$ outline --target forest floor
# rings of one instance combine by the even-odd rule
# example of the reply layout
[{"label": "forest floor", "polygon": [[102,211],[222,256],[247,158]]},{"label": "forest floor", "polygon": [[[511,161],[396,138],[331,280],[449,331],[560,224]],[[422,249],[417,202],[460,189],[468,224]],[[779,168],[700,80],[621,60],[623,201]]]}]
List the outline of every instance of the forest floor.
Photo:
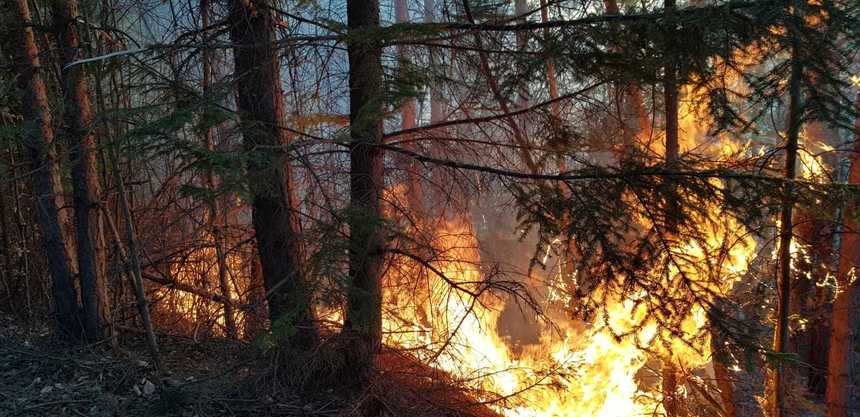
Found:
[{"label": "forest floor", "polygon": [[257,380],[249,372],[259,366],[260,357],[245,345],[221,340],[199,343],[183,337],[161,337],[160,344],[165,373],[159,375],[149,359],[142,340],[124,340],[123,350],[117,356],[104,346],[69,347],[59,344],[51,338],[47,326],[24,326],[0,312],[0,417],[67,416],[103,417],[114,416],[180,416],[184,417],[225,416],[330,416],[342,414],[334,397],[322,402],[309,399],[305,396],[279,394],[275,399],[269,394],[273,391],[253,385]]},{"label": "forest floor", "polygon": [[179,416],[184,417],[235,416],[336,416],[352,417],[368,413],[362,403],[375,403],[373,415],[420,417],[496,417],[496,413],[472,400],[443,376],[425,366],[396,355],[383,355],[386,371],[356,398],[346,399],[334,389],[317,389],[310,395],[275,386],[268,358],[251,345],[217,339],[201,342],[188,338],[162,335],[159,339],[164,372],[159,374],[149,359],[143,339],[124,336],[122,351],[112,353],[107,345],[72,347],[57,343],[47,326],[25,326],[0,311],[0,417],[69,416],[104,417],[112,416],[133,417]]}]

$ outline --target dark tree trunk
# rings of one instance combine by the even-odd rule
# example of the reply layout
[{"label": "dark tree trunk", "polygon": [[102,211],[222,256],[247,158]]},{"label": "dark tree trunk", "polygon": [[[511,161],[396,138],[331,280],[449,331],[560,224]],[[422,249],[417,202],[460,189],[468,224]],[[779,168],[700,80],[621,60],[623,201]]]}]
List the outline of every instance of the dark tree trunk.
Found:
[{"label": "dark tree trunk", "polygon": [[[632,81],[626,81],[616,86],[616,99],[619,103],[622,134],[622,140],[616,154],[623,155],[632,151],[636,145],[637,135],[649,133],[651,127],[651,123],[645,105],[642,91],[636,83]],[[605,9],[607,14],[616,15],[620,13],[620,11],[617,0],[604,0]]]},{"label": "dark tree trunk", "polygon": [[[791,309],[791,293],[790,288],[792,279],[790,247],[793,235],[793,222],[794,192],[792,186],[788,184],[780,216],[777,286],[777,305],[772,350],[779,354],[786,353],[789,333],[789,316]],[[796,169],[799,133],[801,128],[801,83],[802,71],[797,46],[793,44],[791,61],[792,71],[789,83],[789,104],[788,125],[786,139],[786,155],[784,177],[789,180],[796,178]],[[778,360],[772,366],[770,374],[770,416],[775,417],[784,417],[789,411],[786,406],[786,376],[784,360]]]},{"label": "dark tree trunk", "polygon": [[36,198],[38,222],[41,227],[48,265],[52,281],[52,290],[58,327],[61,334],[73,338],[79,337],[82,331],[77,315],[77,300],[59,213],[61,191],[55,187],[59,184],[55,180],[58,176],[57,157],[54,148],[54,136],[51,113],[48,102],[46,86],[42,77],[42,68],[39,57],[39,52],[31,25],[30,13],[27,0],[17,0],[5,3],[13,16],[16,45],[16,61],[20,88],[22,92],[22,111],[24,119],[24,143],[29,156],[32,173],[33,190]]},{"label": "dark tree trunk", "polygon": [[[673,53],[675,49],[671,43],[667,43],[667,50],[665,51],[664,84],[665,128],[666,132],[665,145],[666,162],[674,162],[678,157],[680,150],[679,141],[678,100],[679,96],[678,89],[678,70]],[[664,7],[667,21],[670,26],[667,39],[672,40],[674,37],[674,28],[670,25],[674,25],[675,0],[665,0]]]},{"label": "dark tree trunk", "polygon": [[[667,48],[665,52],[664,73],[665,137],[665,163],[674,165],[679,159],[678,92],[677,68],[673,54],[674,49],[671,44],[667,44]],[[662,380],[663,402],[667,417],[680,417],[685,415],[683,404],[678,394],[679,378],[683,378],[669,358],[664,363],[662,371]],[[677,224],[680,214],[680,201],[674,188],[668,190],[665,212],[666,224],[665,239],[674,240],[677,233]],[[676,6],[675,0],[665,0],[664,7],[668,27],[667,39],[672,39],[674,35],[674,14]]]},{"label": "dark tree trunk", "polygon": [[[664,60],[664,78],[663,83],[664,89],[665,127],[664,155],[666,164],[672,165],[678,161],[680,154],[678,113],[679,109],[679,98],[678,69],[675,56],[673,54],[675,49],[671,42],[667,42]],[[665,210],[666,228],[669,233],[674,233],[680,216],[680,200],[674,187],[668,191]],[[674,40],[674,15],[676,11],[676,5],[675,0],[665,0],[664,7],[668,27],[667,40]]]},{"label": "dark tree trunk", "polygon": [[[238,336],[231,300],[230,289],[228,277],[228,268],[222,232],[225,223],[221,210],[217,194],[211,196],[209,203],[209,227],[212,234],[216,253],[218,279],[220,292],[224,299],[223,303],[225,327],[227,336],[235,340]],[[212,53],[207,46],[204,46],[202,61],[202,86],[204,98],[210,100],[210,92],[213,74],[212,65]],[[200,9],[202,29],[206,31],[210,24],[210,0],[200,0]],[[207,127],[204,136],[204,145],[209,152],[214,152],[213,127]],[[206,181],[209,188],[214,190],[217,186],[214,171],[210,168],[206,169]]]},{"label": "dark tree trunk", "polygon": [[96,142],[91,125],[93,117],[84,65],[69,65],[82,56],[76,21],[78,17],[78,6],[76,0],[65,0],[52,2],[56,32],[60,46],[65,108],[64,118],[70,155],[73,186],[74,221],[77,241],[77,257],[83,313],[82,317],[88,340],[95,341],[103,338],[107,325],[108,299],[104,274],[105,254],[100,250],[104,246],[98,243],[103,237],[99,211],[97,206],[100,196],[96,151]]},{"label": "dark tree trunk", "polygon": [[384,241],[380,222],[383,216],[381,206],[383,187],[383,152],[379,146],[382,142],[383,82],[381,60],[381,48],[373,36],[361,35],[361,31],[379,29],[379,0],[347,0],[348,27],[355,36],[348,44],[350,104],[350,192],[351,204],[349,218],[349,268],[350,282],[345,324],[345,331],[353,342],[349,354],[356,372],[363,377],[372,369],[374,354],[379,351],[382,341],[381,292],[381,278],[384,261]]},{"label": "dark tree trunk", "polygon": [[106,213],[106,217],[109,227],[119,249],[120,254],[125,262],[133,285],[138,312],[143,325],[149,351],[157,371],[162,372],[161,363],[157,339],[152,325],[151,318],[142,279],[142,273],[134,221],[123,177],[119,169],[119,160],[116,149],[110,149],[110,164],[114,169],[114,178],[117,188],[119,204],[124,222],[126,244],[128,248],[127,253],[122,247],[122,240],[116,227]]},{"label": "dark tree trunk", "polygon": [[231,6],[232,25],[231,38],[239,46],[234,49],[235,73],[238,85],[237,106],[245,148],[248,153],[247,177],[252,195],[253,221],[273,330],[276,336],[284,336],[281,341],[304,350],[318,343],[319,336],[312,307],[313,287],[307,279],[303,264],[303,248],[300,239],[300,225],[291,170],[285,148],[289,143],[289,134],[283,125],[285,114],[282,92],[280,64],[275,43],[275,21],[269,1],[253,1],[233,0]]}]

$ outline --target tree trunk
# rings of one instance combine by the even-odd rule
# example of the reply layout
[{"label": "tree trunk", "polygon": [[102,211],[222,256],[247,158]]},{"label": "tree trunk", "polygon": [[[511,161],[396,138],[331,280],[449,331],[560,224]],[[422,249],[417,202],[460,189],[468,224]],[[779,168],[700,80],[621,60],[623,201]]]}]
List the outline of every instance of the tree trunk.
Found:
[{"label": "tree trunk", "polygon": [[[518,62],[515,77],[517,77],[517,100],[514,106],[521,109],[528,107],[530,100],[530,92],[527,74],[527,68],[524,62]],[[515,18],[518,23],[527,23],[527,15],[529,10],[527,0],[514,0],[515,14]],[[523,31],[516,32],[517,51],[521,53],[525,54],[528,40],[528,33]]]},{"label": "tree trunk", "polygon": [[[556,119],[560,119],[560,104],[557,100],[559,96],[558,86],[555,69],[555,61],[550,57],[545,58],[546,72],[546,76],[550,99],[554,101],[551,104],[551,114]],[[541,22],[546,24],[549,20],[548,11],[548,5],[546,4],[546,0],[540,0],[540,6]],[[550,32],[549,29],[544,29],[544,38],[549,39]]]},{"label": "tree trunk", "polygon": [[[664,148],[664,157],[666,165],[675,165],[678,161],[680,156],[678,114],[679,108],[678,101],[679,97],[678,90],[677,70],[672,53],[672,45],[668,45],[665,52],[664,75],[665,137]],[[677,229],[680,212],[680,199],[675,188],[670,185],[666,198],[666,206],[664,210],[665,222],[664,239],[676,240]],[[675,0],[665,0],[664,7],[667,22],[669,26],[674,26]],[[674,28],[670,27],[667,37],[671,39]]]},{"label": "tree trunk", "polygon": [[[679,144],[678,111],[678,72],[675,58],[672,54],[674,47],[670,44],[666,44],[667,50],[665,51],[664,84],[665,128],[666,133],[665,144],[666,163],[670,163],[675,162],[678,158],[680,150]],[[669,26],[674,26],[675,0],[665,0],[664,7],[667,22]],[[669,27],[670,33],[667,35],[667,39],[674,39],[674,27]]]},{"label": "tree trunk", "polygon": [[[429,87],[430,93],[430,124],[442,122],[445,117],[445,106],[444,97],[435,82]],[[435,16],[435,4],[434,0],[424,0],[424,23],[434,23],[436,19]],[[428,47],[428,64],[432,71],[437,70],[439,50],[433,47]]]},{"label": "tree trunk", "polygon": [[[421,177],[418,172],[419,164],[415,163],[413,158],[406,156],[398,156],[398,161],[401,169],[405,172],[407,178],[406,187],[407,185],[406,195],[411,213],[416,219],[420,219],[423,215],[424,209]],[[417,116],[416,101],[414,97],[410,97],[405,100],[400,109],[401,117],[401,128],[405,130],[416,128]],[[406,0],[395,0],[395,15],[397,23],[409,23],[409,18]],[[398,56],[401,62],[405,62],[409,61],[409,52],[406,45],[398,45],[397,50]],[[417,149],[415,142],[411,140],[408,136],[403,146],[414,153]]]},{"label": "tree trunk", "polygon": [[678,392],[679,380],[680,374],[674,364],[667,360],[663,363],[662,376],[663,405],[666,417],[686,417],[686,410],[682,397]]},{"label": "tree trunk", "polygon": [[[674,164],[679,160],[678,113],[678,89],[677,70],[671,45],[667,45],[665,53],[664,72],[665,138],[664,146],[665,150],[664,156],[666,164]],[[683,415],[683,405],[678,396],[678,372],[670,358],[663,363],[662,378],[663,403],[666,413],[666,417],[679,417]],[[666,235],[676,235],[677,220],[679,215],[680,202],[675,193],[677,191],[673,189],[668,192],[665,214],[666,222]],[[666,38],[673,39],[674,24],[675,0],[665,0],[664,7],[669,32]]]},{"label": "tree trunk", "polygon": [[[644,104],[643,93],[637,84],[632,81],[628,81],[615,87],[617,90],[616,97],[619,102],[622,134],[621,149],[615,152],[622,155],[630,151],[634,147],[637,136],[646,133],[650,132],[651,122]],[[620,11],[616,0],[603,0],[607,15],[618,15]]]},{"label": "tree trunk", "polygon": [[[788,183],[780,218],[777,288],[777,307],[772,350],[778,354],[786,353],[789,333],[789,314],[791,310],[790,288],[792,279],[791,262],[791,246],[793,230],[793,221],[794,191],[792,185]],[[801,83],[802,71],[796,41],[792,48],[792,70],[789,82],[789,108],[784,177],[791,182],[796,176],[796,168],[799,134],[801,127]],[[770,375],[770,413],[772,417],[785,417],[788,411],[785,405],[785,384],[784,359],[778,358],[771,364]]]},{"label": "tree trunk", "polygon": [[232,41],[239,46],[233,50],[238,87],[237,106],[245,149],[248,153],[247,178],[252,196],[252,214],[273,331],[282,346],[290,345],[305,350],[318,344],[319,335],[312,307],[313,289],[306,276],[303,248],[292,173],[285,147],[289,146],[289,136],[283,124],[285,116],[278,51],[275,47],[275,21],[269,0],[254,1],[233,0],[231,4]]},{"label": "tree trunk", "polygon": [[107,289],[104,275],[105,255],[102,245],[98,243],[103,237],[100,212],[97,207],[100,197],[100,188],[95,147],[96,142],[91,125],[93,118],[88,85],[83,65],[69,65],[81,57],[81,48],[77,29],[78,7],[76,0],[65,0],[52,3],[56,32],[60,46],[65,108],[65,122],[70,155],[73,186],[74,221],[77,241],[77,257],[83,313],[82,317],[88,341],[96,341],[103,337],[109,321],[107,317],[109,311]]},{"label": "tree trunk", "polygon": [[24,143],[29,156],[32,173],[33,190],[35,195],[37,208],[37,218],[42,231],[48,266],[52,281],[52,293],[54,301],[56,318],[59,332],[69,338],[79,337],[82,331],[77,315],[77,299],[59,213],[61,191],[57,187],[58,170],[57,159],[54,147],[54,136],[51,113],[48,102],[46,86],[42,77],[42,68],[39,57],[39,52],[31,25],[30,12],[26,0],[16,0],[5,3],[14,17],[14,29],[16,37],[16,61],[20,88],[23,93],[22,110],[24,121]]},{"label": "tree trunk", "polygon": [[381,48],[374,36],[362,35],[361,31],[376,30],[379,26],[379,0],[347,0],[348,29],[355,35],[348,44],[350,105],[350,164],[349,265],[350,286],[348,292],[345,331],[352,342],[350,355],[357,374],[361,380],[372,371],[374,355],[381,348],[382,334],[381,299],[381,278],[384,261],[385,244],[380,223],[383,215],[381,208],[384,172],[382,144],[383,126],[383,78],[381,62]]},{"label": "tree trunk", "polygon": [[[729,368],[726,363],[730,356],[726,348],[726,339],[719,330],[715,320],[720,320],[715,313],[711,313],[710,332],[710,344],[711,358],[713,365],[715,382],[719,391],[722,409],[724,417],[737,417],[738,413],[735,395],[734,378]],[[717,298],[714,302],[713,306],[720,311],[725,308],[726,302],[721,298]]]},{"label": "tree trunk", "polygon": [[[860,228],[855,220],[857,206],[847,208],[843,216],[843,232],[839,254],[838,279],[839,287],[833,302],[829,348],[826,395],[827,417],[848,417],[851,404],[851,394],[855,385],[853,368],[855,344],[854,330],[858,323],[856,299],[860,293],[857,288],[860,284],[854,277],[860,267]],[[854,148],[850,158],[849,184],[860,184],[860,134],[855,134]],[[860,93],[858,93],[856,101],[857,108],[860,109]],[[860,117],[854,125],[860,130]]]},{"label": "tree trunk", "polygon": [[[826,375],[832,291],[829,286],[819,284],[826,281],[833,268],[834,260],[834,216],[839,216],[838,212],[827,212],[815,207],[797,207],[793,214],[793,236],[797,242],[808,246],[809,250],[806,256],[794,262],[795,272],[791,288],[792,310],[789,315],[796,315],[806,321],[806,325],[793,331],[789,343],[790,349],[797,354],[798,358],[807,364],[805,374],[806,386],[810,393],[823,397],[826,390]],[[810,146],[815,142],[837,146],[842,142],[837,131],[827,127],[825,122],[813,120],[804,125],[804,134],[800,135],[801,149],[807,142]],[[823,160],[828,155],[822,155]],[[825,159],[825,163],[832,162]]]},{"label": "tree trunk", "polygon": [[[218,279],[220,292],[224,299],[223,303],[225,328],[228,337],[235,340],[238,336],[231,299],[228,277],[228,270],[222,232],[224,221],[219,204],[217,193],[210,196],[209,205],[209,228],[212,235],[216,253]],[[208,46],[204,46],[202,61],[202,87],[204,99],[209,100],[213,73],[212,68],[212,54]],[[200,0],[200,7],[202,30],[206,31],[210,24],[210,0]],[[214,152],[213,127],[207,127],[204,134],[205,147],[210,152]],[[209,189],[215,190],[217,183],[212,167],[206,169],[206,181]]]},{"label": "tree trunk", "polygon": [[140,264],[136,233],[123,179],[118,166],[118,159],[113,149],[110,156],[114,171],[120,206],[125,224],[125,239],[128,250],[123,249],[123,240],[120,236],[116,226],[105,208],[103,208],[107,225],[114,239],[121,258],[126,265],[126,272],[131,280],[135,294],[136,304],[144,329],[150,355],[158,372],[162,372],[158,343],[152,324],[142,280],[142,272]]}]

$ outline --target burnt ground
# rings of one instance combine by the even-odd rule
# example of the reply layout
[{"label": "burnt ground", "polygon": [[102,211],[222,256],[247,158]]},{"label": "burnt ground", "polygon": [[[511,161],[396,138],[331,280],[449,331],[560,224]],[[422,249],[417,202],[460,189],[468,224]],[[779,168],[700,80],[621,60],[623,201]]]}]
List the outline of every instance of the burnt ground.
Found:
[{"label": "burnt ground", "polygon": [[[498,416],[484,406],[477,404],[439,372],[397,354],[382,354],[379,363],[386,369],[362,392],[345,399],[340,390],[319,388],[299,394],[275,381],[270,360],[252,345],[222,340],[199,342],[187,338],[162,335],[159,340],[166,372],[159,376],[148,357],[143,339],[138,336],[123,335],[122,349],[117,352],[104,345],[70,347],[55,342],[47,325],[25,326],[0,313],[0,417],[71,416],[102,417],[120,416],[137,417],[175,416],[188,417],[230,416],[350,416],[367,415],[365,404],[372,402],[373,415],[420,417],[493,417]],[[279,374],[289,373],[289,369],[280,369]]]}]

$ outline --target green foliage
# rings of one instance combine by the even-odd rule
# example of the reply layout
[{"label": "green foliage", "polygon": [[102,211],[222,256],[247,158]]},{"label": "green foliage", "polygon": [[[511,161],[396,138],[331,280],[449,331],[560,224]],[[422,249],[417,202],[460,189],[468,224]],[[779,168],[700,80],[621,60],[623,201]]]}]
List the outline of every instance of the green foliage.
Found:
[{"label": "green foliage", "polygon": [[426,91],[426,87],[434,81],[432,73],[414,64],[409,59],[399,58],[393,74],[387,78],[385,83],[386,89],[386,97],[385,102],[392,108],[399,108],[406,100],[422,98]]}]

